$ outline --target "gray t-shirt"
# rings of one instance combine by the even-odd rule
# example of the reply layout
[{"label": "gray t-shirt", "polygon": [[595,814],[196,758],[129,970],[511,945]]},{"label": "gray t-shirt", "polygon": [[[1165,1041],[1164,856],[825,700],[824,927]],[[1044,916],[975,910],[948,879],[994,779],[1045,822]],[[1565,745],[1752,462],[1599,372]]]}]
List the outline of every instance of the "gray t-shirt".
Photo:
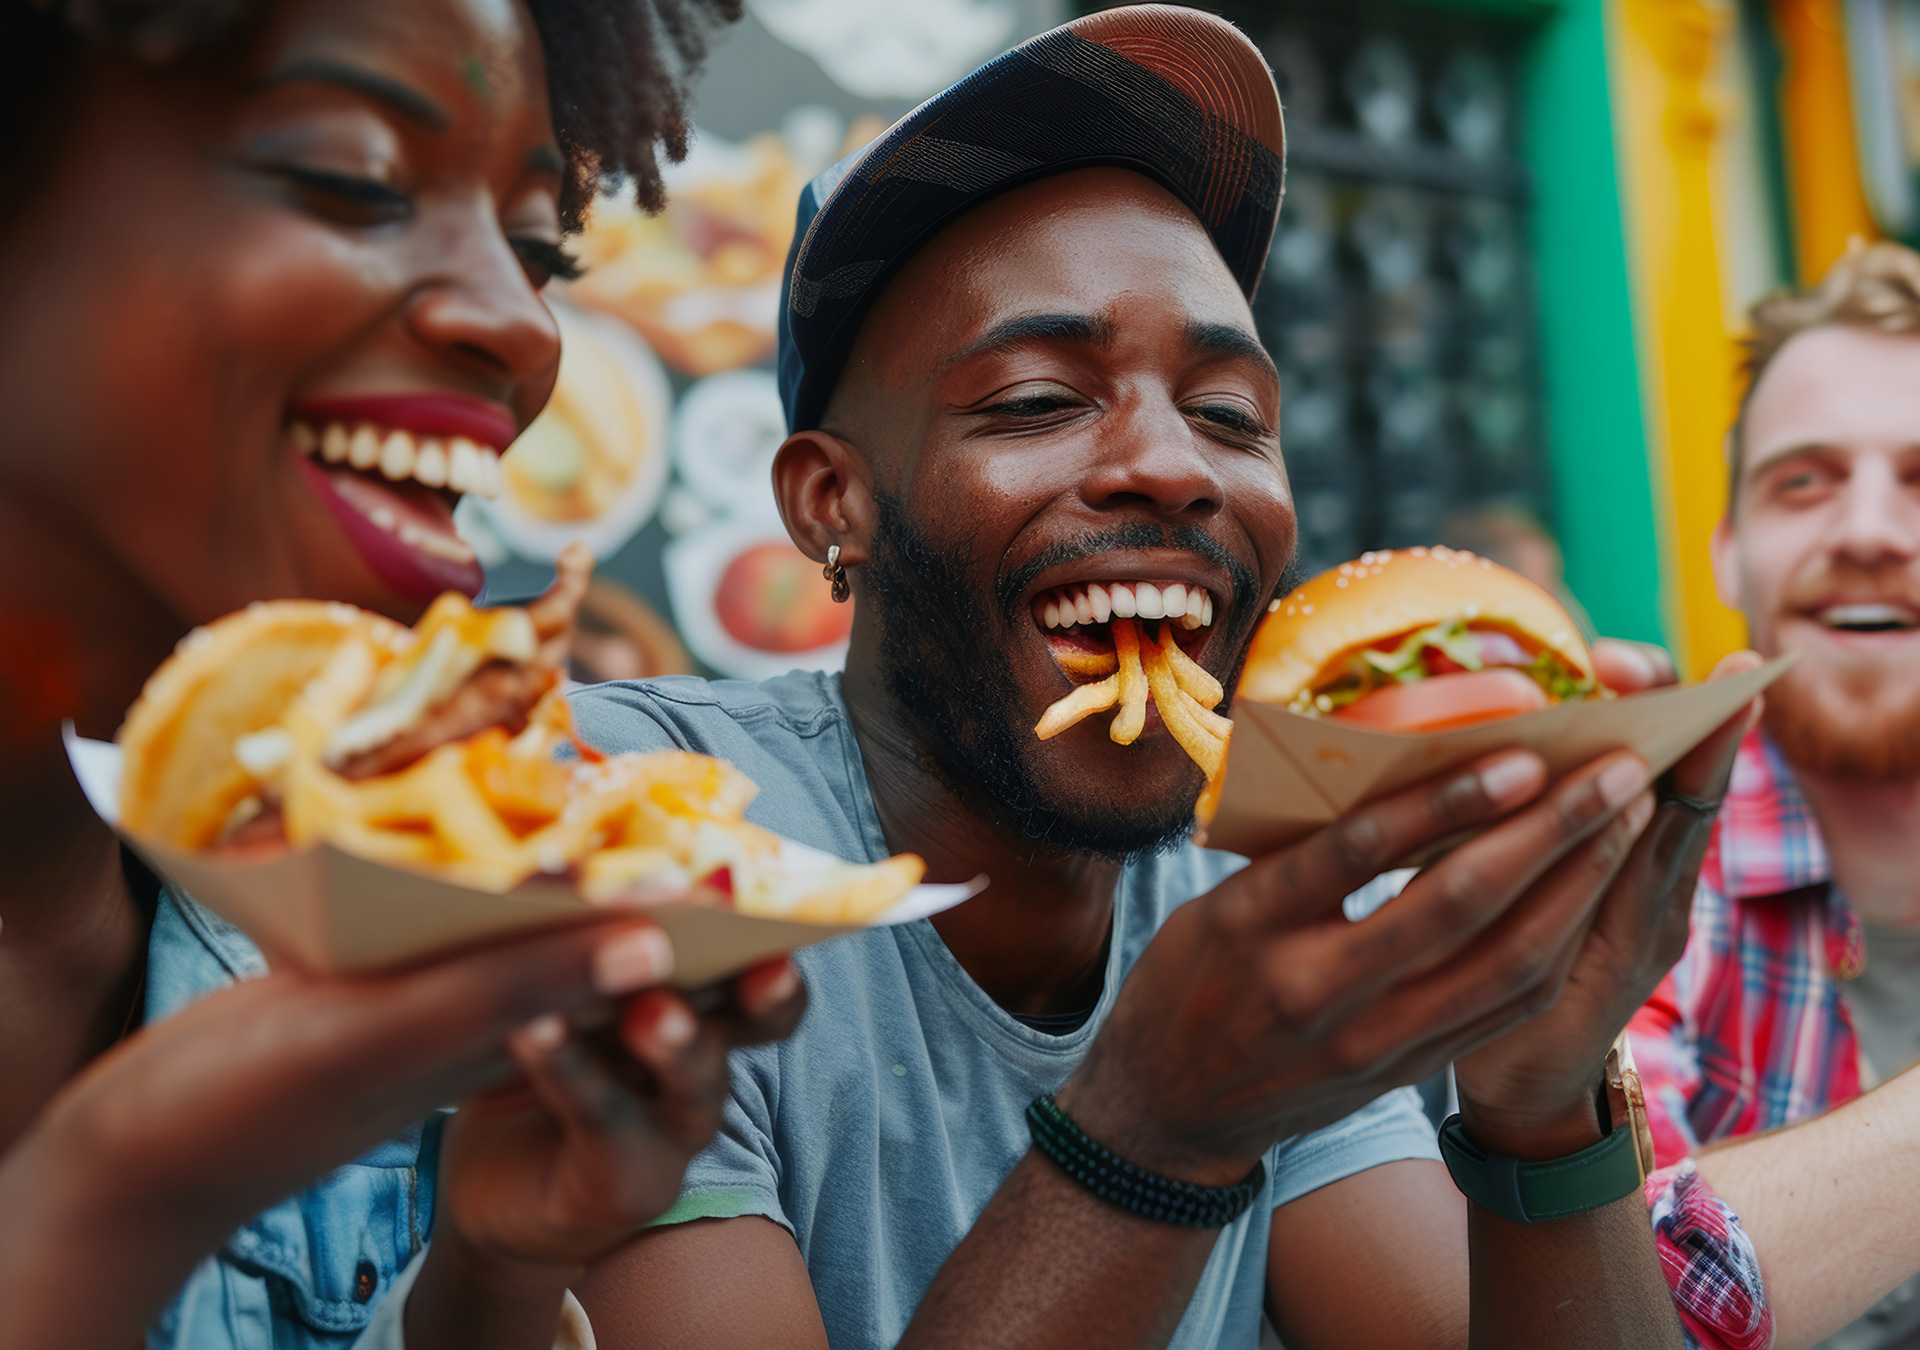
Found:
[{"label": "gray t-shirt", "polygon": [[[1920,1062],[1920,932],[1862,923],[1866,959],[1858,977],[1841,985],[1841,994],[1863,1054],[1863,1087],[1871,1087],[1897,1076]],[[1920,1274],[1906,1280],[1853,1323],[1818,1344],[1813,1350],[1901,1350],[1920,1346]]]},{"label": "gray t-shirt", "polygon": [[[1056,1037],[1021,1025],[972,982],[927,921],[855,934],[803,950],[796,956],[812,996],[804,1022],[788,1041],[734,1053],[731,1092],[719,1138],[689,1167],[679,1204],[660,1221],[763,1215],[791,1231],[808,1268],[830,1343],[837,1350],[876,1350],[896,1344],[940,1267],[1029,1146],[1024,1108],[1069,1077],[1099,1030],[1129,969],[1168,913],[1244,864],[1231,855],[1188,847],[1126,869],[1118,888],[1106,983],[1094,1015],[1074,1033]],[[762,826],[855,861],[875,861],[888,854],[836,676],[798,672],[756,684],[681,677],[589,687],[574,697],[574,710],[584,739],[608,751],[678,747],[728,759],[762,787],[748,815]],[[1259,1337],[1271,1210],[1314,1189],[1391,1160],[1438,1158],[1434,1134],[1410,1088],[1390,1094],[1331,1128],[1283,1142],[1267,1154],[1267,1191],[1246,1216],[1222,1231],[1171,1347],[1254,1347]]]}]

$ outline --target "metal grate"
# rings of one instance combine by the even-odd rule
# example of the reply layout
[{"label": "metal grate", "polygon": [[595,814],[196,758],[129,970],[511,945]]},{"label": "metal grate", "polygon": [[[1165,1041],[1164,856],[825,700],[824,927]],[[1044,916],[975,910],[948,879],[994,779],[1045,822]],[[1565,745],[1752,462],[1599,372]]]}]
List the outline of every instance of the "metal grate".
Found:
[{"label": "metal grate", "polygon": [[1492,506],[1546,520],[1548,507],[1536,350],[1532,261],[1527,241],[1528,175],[1518,153],[1517,55],[1526,32],[1511,22],[1402,4],[1295,2],[1277,26],[1271,4],[1226,11],[1260,42],[1280,84],[1289,135],[1288,187],[1274,250],[1255,308],[1256,322],[1283,375],[1282,445],[1296,496],[1302,559],[1310,568],[1331,565],[1371,548],[1446,541],[1462,514]]}]

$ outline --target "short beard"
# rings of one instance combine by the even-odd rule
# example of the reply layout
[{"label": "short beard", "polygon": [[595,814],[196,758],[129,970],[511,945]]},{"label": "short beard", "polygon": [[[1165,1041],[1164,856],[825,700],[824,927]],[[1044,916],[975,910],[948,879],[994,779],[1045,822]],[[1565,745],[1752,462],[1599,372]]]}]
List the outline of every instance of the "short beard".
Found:
[{"label": "short beard", "polygon": [[[1191,833],[1195,802],[1204,780],[1191,764],[1181,782],[1164,792],[1087,808],[1050,799],[1038,783],[1030,757],[1038,745],[1000,655],[1011,624],[1021,619],[1000,594],[994,607],[969,575],[970,556],[962,549],[941,550],[909,518],[900,500],[876,489],[877,518],[871,558],[862,568],[865,597],[872,605],[881,632],[878,657],[883,684],[910,723],[910,733],[953,791],[984,808],[994,823],[1053,852],[1090,855],[1122,863],[1176,849]],[[1153,544],[1164,542],[1156,528]]]},{"label": "short beard", "polygon": [[1811,775],[1865,783],[1895,782],[1920,777],[1920,693],[1910,694],[1896,705],[1880,695],[1887,682],[1883,673],[1842,675],[1832,680],[1830,693],[1810,684],[1805,670],[1791,669],[1766,693],[1764,727],[1791,766]]}]

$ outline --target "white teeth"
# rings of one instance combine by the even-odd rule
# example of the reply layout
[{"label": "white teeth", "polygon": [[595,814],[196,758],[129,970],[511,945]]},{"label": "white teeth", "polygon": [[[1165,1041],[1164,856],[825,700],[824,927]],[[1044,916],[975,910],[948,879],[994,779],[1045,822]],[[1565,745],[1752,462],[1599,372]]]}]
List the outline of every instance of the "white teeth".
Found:
[{"label": "white teeth", "polygon": [[380,439],[374,427],[362,425],[353,433],[350,441],[347,462],[356,469],[367,470],[374,468],[380,457]]},{"label": "white teeth", "polygon": [[348,458],[350,441],[349,434],[344,426],[338,423],[331,423],[326,427],[320,442],[322,458],[329,463],[342,463]]},{"label": "white teeth", "polygon": [[379,464],[382,474],[390,480],[399,481],[412,476],[416,455],[416,447],[413,437],[404,430],[394,430],[387,436],[381,446]]},{"label": "white teeth", "polygon": [[440,441],[428,438],[420,443],[413,467],[413,476],[424,485],[435,489],[447,486],[448,463],[446,450]]},{"label": "white teeth", "polygon": [[463,437],[455,437],[449,443],[449,465],[448,484],[456,492],[465,493],[474,491],[479,481],[479,447],[473,442]]},{"label": "white teeth", "polygon": [[422,529],[411,522],[401,522],[396,533],[401,541],[422,552],[441,559],[461,564],[473,562],[476,556],[471,547],[457,537]]},{"label": "white teeth", "polygon": [[[1114,618],[1167,619],[1190,631],[1212,624],[1214,607],[1211,595],[1202,587],[1175,582],[1165,586],[1144,582],[1113,582],[1059,589],[1039,598],[1037,614],[1045,628],[1070,628],[1076,625],[1105,624]],[[457,456],[454,473],[459,473]]]},{"label": "white teeth", "polygon": [[504,487],[498,452],[462,436],[447,441],[395,429],[385,432],[367,423],[350,430],[343,423],[331,422],[318,434],[307,422],[290,422],[287,432],[291,445],[302,454],[317,455],[328,464],[344,464],[363,471],[377,470],[391,482],[411,479],[433,489],[449,488],[458,493],[497,498]]},{"label": "white teeth", "polygon": [[1879,629],[1914,627],[1920,615],[1905,606],[1883,603],[1856,603],[1830,606],[1820,611],[1817,617],[1822,624],[1829,627]]},{"label": "white teeth", "polygon": [[1087,594],[1095,623],[1107,623],[1113,614],[1112,604],[1107,589],[1098,584],[1088,586]]}]

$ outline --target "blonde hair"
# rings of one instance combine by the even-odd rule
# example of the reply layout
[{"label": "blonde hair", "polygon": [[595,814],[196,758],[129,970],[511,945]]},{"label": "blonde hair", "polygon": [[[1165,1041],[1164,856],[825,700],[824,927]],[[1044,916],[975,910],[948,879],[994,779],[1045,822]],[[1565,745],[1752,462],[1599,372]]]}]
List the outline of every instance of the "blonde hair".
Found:
[{"label": "blonde hair", "polygon": [[1744,426],[1752,397],[1767,367],[1793,337],[1815,328],[1838,325],[1894,334],[1920,334],[1920,253],[1897,243],[1882,241],[1869,243],[1856,236],[1850,239],[1846,252],[1811,290],[1773,293],[1754,304],[1749,313],[1751,328],[1746,340],[1746,386],[1730,442],[1730,503],[1736,496],[1743,459]]}]

